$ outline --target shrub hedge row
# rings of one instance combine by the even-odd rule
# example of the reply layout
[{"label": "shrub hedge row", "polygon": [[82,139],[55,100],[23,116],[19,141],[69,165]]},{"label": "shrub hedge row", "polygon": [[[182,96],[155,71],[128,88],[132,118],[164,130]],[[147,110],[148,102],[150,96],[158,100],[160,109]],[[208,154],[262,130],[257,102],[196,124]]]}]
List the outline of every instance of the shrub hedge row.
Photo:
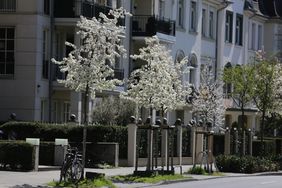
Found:
[{"label": "shrub hedge row", "polygon": [[219,170],[219,171],[224,172],[245,173],[255,173],[260,172],[275,171],[279,170],[279,164],[269,159],[256,157],[250,156],[243,156],[241,157],[233,155],[220,155],[216,157],[216,165]]},{"label": "shrub hedge row", "polygon": [[31,145],[27,143],[20,141],[8,141],[10,142],[1,141],[0,144],[0,169],[9,170],[33,170],[34,168],[34,147]]},{"label": "shrub hedge row", "polygon": [[[51,124],[36,122],[8,122],[0,126],[0,130],[1,130],[7,135],[12,132],[12,131],[16,133],[16,140],[24,140],[28,137],[36,138],[40,138],[41,141],[47,141],[51,142],[55,140],[55,138],[65,138],[69,140],[69,142],[82,142],[83,126],[74,125],[58,124]],[[116,126],[94,125],[89,125],[87,128],[87,142],[115,142],[119,143],[119,158],[127,158],[127,127],[121,126]]]}]

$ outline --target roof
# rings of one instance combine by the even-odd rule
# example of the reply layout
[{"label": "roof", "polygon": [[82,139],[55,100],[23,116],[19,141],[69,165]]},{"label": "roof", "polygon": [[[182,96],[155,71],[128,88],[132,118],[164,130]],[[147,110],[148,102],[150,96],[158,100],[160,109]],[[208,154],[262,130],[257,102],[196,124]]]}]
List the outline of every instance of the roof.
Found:
[{"label": "roof", "polygon": [[255,12],[259,15],[261,15],[270,18],[282,19],[282,0],[245,0],[244,8],[245,10],[249,10]]}]

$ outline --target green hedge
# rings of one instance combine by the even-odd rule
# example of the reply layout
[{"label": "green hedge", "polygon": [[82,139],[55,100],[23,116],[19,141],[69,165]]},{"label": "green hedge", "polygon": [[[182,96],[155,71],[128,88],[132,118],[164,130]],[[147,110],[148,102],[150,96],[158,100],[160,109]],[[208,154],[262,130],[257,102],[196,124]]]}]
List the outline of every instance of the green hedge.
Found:
[{"label": "green hedge", "polygon": [[18,141],[8,141],[10,142],[1,141],[0,144],[0,169],[9,170],[33,170],[34,168],[34,147],[31,145],[27,143]]},{"label": "green hedge", "polygon": [[[9,132],[13,131],[17,134],[16,139],[19,140],[24,140],[28,137],[36,138],[40,138],[41,141],[47,141],[51,142],[55,140],[55,138],[65,138],[69,140],[69,142],[82,142],[83,130],[83,126],[72,125],[58,124],[49,124],[37,122],[8,122],[0,126],[0,130],[4,131],[5,134],[9,134]],[[87,142],[115,142],[119,143],[119,158],[127,158],[127,127],[121,126],[115,126],[95,125],[91,125],[87,127]]]},{"label": "green hedge", "polygon": [[269,159],[256,157],[250,156],[245,156],[241,157],[233,155],[220,155],[216,157],[216,165],[219,171],[224,172],[245,173],[255,173],[259,172],[276,171],[279,169],[279,164]]},{"label": "green hedge", "polygon": [[[266,156],[276,155],[275,154],[275,150],[276,152],[275,148],[276,148],[275,140],[264,140],[263,142],[265,151],[263,155]],[[253,141],[252,146],[253,144],[253,156],[261,156],[261,144],[260,140],[257,140]]]},{"label": "green hedge", "polygon": [[54,165],[54,157],[55,143],[53,142],[40,142],[39,155],[39,165],[46,165],[50,166]]}]

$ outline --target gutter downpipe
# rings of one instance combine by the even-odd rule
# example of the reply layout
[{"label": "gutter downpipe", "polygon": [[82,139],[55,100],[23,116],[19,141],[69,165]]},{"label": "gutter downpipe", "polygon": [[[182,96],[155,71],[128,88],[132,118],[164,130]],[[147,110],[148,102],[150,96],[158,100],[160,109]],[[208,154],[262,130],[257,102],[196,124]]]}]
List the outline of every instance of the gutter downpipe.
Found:
[{"label": "gutter downpipe", "polygon": [[[52,114],[51,116],[52,108],[52,104],[53,86],[53,64],[50,60],[49,62],[50,63],[49,70],[49,94],[48,101],[49,99],[48,109],[48,113],[49,117],[48,118],[50,123],[52,120]],[[53,55],[53,47],[54,29],[54,0],[50,0],[50,26],[51,30],[50,35],[50,53],[52,57]]]},{"label": "gutter downpipe", "polygon": [[218,39],[218,31],[219,21],[218,23],[219,17],[219,12],[224,9],[228,7],[231,3],[232,4],[234,3],[227,0],[225,0],[222,2],[224,6],[217,10],[216,26],[216,41],[215,56],[215,80],[217,79],[217,74],[218,70],[217,72],[218,64],[218,42],[219,44]]}]

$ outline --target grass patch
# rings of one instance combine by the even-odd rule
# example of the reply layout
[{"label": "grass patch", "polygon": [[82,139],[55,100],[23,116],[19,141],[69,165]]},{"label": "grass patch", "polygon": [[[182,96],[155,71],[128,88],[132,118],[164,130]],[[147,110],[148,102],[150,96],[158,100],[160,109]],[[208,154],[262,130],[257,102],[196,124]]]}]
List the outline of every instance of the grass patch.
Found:
[{"label": "grass patch", "polygon": [[70,182],[55,182],[55,181],[48,183],[48,186],[59,188],[61,187],[72,188],[77,188],[75,187],[84,188],[98,188],[102,187],[115,188],[115,186],[112,182],[112,181],[105,178],[97,178],[99,179],[91,180],[83,180],[78,183],[78,186]]},{"label": "grass patch", "polygon": [[216,172],[208,173],[206,170],[199,166],[194,167],[193,169],[193,167],[189,169],[187,173],[185,174],[191,174],[200,175],[215,176],[225,176],[224,173],[218,172]]},{"label": "grass patch", "polygon": [[111,178],[113,181],[124,182],[144,183],[152,183],[152,184],[161,182],[162,181],[168,181],[177,180],[186,179],[189,177],[185,177],[181,175],[177,174],[175,175],[155,175],[147,177],[143,177],[132,175],[118,176],[114,176]]}]

